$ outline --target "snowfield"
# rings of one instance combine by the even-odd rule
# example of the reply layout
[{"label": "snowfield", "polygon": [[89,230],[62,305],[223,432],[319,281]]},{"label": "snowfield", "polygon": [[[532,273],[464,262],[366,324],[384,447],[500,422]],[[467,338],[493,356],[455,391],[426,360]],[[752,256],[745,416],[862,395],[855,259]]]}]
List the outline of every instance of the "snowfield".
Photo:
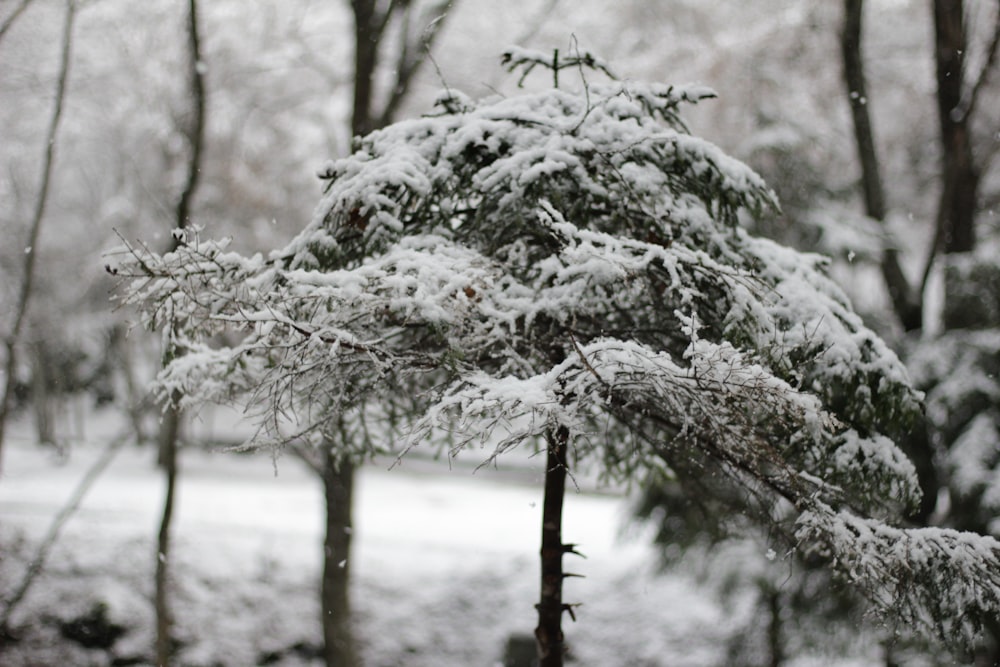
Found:
[{"label": "snowfield", "polygon": [[[353,573],[355,613],[366,666],[498,665],[508,635],[533,631],[541,497],[540,459],[501,471],[410,457],[390,470],[391,460],[363,467],[357,479]],[[173,546],[174,605],[182,666],[319,665],[314,653],[321,639],[316,595],[322,542],[322,501],[320,483],[297,459],[259,454],[212,453],[188,449],[183,452]],[[151,450],[126,445],[89,493],[54,548],[45,574],[33,587],[14,618],[14,627],[25,626],[20,639],[0,655],[5,666],[144,664],[151,652],[153,547],[163,491]],[[565,627],[579,665],[723,665],[728,614],[684,577],[655,575],[653,551],[639,538],[623,538],[627,506],[623,496],[580,489],[566,498],[564,536],[587,556],[586,560],[567,556],[567,570],[587,577],[568,580],[565,600],[584,603]],[[0,489],[0,534],[4,555],[0,568],[5,597],[15,585],[43,534],[101,448],[97,443],[77,446],[66,464],[24,439],[12,439],[5,453]],[[127,629],[110,651],[83,648],[60,637],[58,624],[86,614],[98,601],[107,604],[109,620]]]}]

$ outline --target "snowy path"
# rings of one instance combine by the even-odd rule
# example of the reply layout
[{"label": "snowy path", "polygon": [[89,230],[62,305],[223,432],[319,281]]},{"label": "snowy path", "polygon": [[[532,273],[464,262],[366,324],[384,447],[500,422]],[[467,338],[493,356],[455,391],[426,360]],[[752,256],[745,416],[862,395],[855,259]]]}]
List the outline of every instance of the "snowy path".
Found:
[{"label": "snowy path", "polygon": [[[491,664],[509,632],[529,632],[533,625],[541,492],[524,470],[506,476],[491,470],[448,469],[446,462],[415,461],[390,470],[373,465],[361,469],[358,478],[354,558],[355,598],[368,665]],[[308,469],[291,458],[280,459],[276,476],[269,456],[186,452],[183,457],[178,510],[174,533],[177,546],[176,576],[184,580],[178,603],[185,611],[183,625],[192,636],[187,658],[247,654],[312,638],[315,601],[310,589],[319,568],[322,523],[320,487]],[[568,623],[567,632],[587,664],[614,664],[629,654],[629,664],[704,665],[718,660],[719,611],[681,580],[649,576],[650,548],[619,537],[626,507],[620,497],[570,492],[566,502],[564,538],[580,545],[588,560],[567,559],[568,569],[588,578],[568,580],[567,601],[584,601],[577,624]],[[126,447],[91,492],[67,528],[53,565],[56,572],[122,569],[141,583],[160,512],[162,480],[151,464],[151,452]],[[0,521],[5,529],[17,527],[37,540],[70,493],[97,449],[76,451],[68,465],[56,466],[36,448],[14,443],[5,454],[4,473],[0,483]],[[122,609],[137,609],[139,603],[105,580],[101,593]],[[44,582],[32,594],[41,605],[47,592]],[[257,605],[268,605],[270,621],[262,623]],[[638,647],[628,634],[634,631],[645,640]],[[248,649],[246,632],[256,635]]]}]

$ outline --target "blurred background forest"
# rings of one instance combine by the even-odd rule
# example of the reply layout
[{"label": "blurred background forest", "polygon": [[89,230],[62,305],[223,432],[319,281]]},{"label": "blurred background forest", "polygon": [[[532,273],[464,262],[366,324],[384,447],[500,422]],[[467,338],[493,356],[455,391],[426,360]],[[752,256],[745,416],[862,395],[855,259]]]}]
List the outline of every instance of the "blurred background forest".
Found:
[{"label": "blurred background forest", "polygon": [[[0,9],[0,331],[4,342],[0,470],[37,443],[68,457],[91,445],[108,420],[122,424],[129,442],[153,443],[161,426],[161,411],[145,389],[160,364],[159,344],[108,299],[114,286],[102,254],[125,238],[169,249],[194,152],[201,152],[187,217],[212,237],[230,236],[240,252],[279,248],[310,219],[322,186],[316,174],[327,160],[350,152],[352,135],[429,110],[438,91],[448,86],[475,97],[513,91],[518,83],[499,66],[499,55],[509,44],[542,50],[579,48],[602,56],[621,77],[673,83],[703,82],[719,94],[685,116],[692,130],[758,170],[782,200],[782,213],[748,225],[791,246],[832,256],[832,270],[870,325],[894,344],[928,398],[927,424],[905,444],[918,466],[927,499],[917,522],[1000,535],[1000,327],[1000,72],[995,72],[1000,2],[909,0],[758,0],[754,2],[545,0],[367,2],[363,0],[203,0],[198,4],[201,93],[191,82],[188,4],[161,0],[1,0]],[[713,536],[686,545],[721,561],[703,586],[707,596],[738,588],[740,619],[727,628],[722,653],[682,660],[675,655],[646,655],[627,664],[833,664],[816,651],[847,655],[848,664],[995,664],[1000,627],[991,629],[977,655],[956,659],[904,636],[896,643],[869,629],[859,650],[858,611],[831,604],[820,613],[847,620],[844,642],[820,649],[826,621],[807,622],[811,579],[761,573],[739,540],[720,547]],[[0,534],[7,621],[17,581],[32,551],[5,518]],[[368,639],[365,664],[483,664],[500,654],[399,656]],[[861,10],[862,87],[844,80],[851,67],[848,17]],[[245,664],[204,649],[176,664]],[[307,664],[322,657],[290,650],[260,664]],[[655,525],[670,498],[646,498],[641,513]],[[106,654],[83,653],[88,664],[108,664]],[[868,117],[871,135],[858,129]]]}]

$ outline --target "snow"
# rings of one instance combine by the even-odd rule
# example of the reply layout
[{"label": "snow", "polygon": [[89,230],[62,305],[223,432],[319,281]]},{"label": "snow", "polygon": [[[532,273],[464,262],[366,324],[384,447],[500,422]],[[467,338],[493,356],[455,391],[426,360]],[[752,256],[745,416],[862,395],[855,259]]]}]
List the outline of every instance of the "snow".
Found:
[{"label": "snow", "polygon": [[[912,549],[958,558],[953,535],[904,533],[890,525],[920,500],[914,468],[889,437],[902,434],[918,417],[922,402],[898,356],[855,314],[845,293],[826,275],[829,260],[752,237],[738,225],[741,216],[778,206],[759,175],[709,142],[685,133],[676,107],[710,94],[704,90],[625,84],[588,84],[579,92],[556,91],[490,100],[430,117],[397,123],[357,140],[358,152],[329,166],[325,195],[310,224],[270,262],[252,295],[243,284],[262,268],[194,240],[165,257],[135,252],[126,275],[141,276],[129,298],[169,326],[169,345],[196,352],[209,340],[222,354],[172,362],[159,382],[177,381],[191,402],[210,399],[229,382],[234,395],[248,392],[264,420],[260,441],[274,444],[288,437],[269,415],[292,415],[305,434],[323,434],[333,422],[353,424],[356,437],[338,439],[341,454],[358,456],[403,434],[405,446],[429,440],[455,454],[467,445],[494,446],[488,461],[566,426],[573,455],[617,480],[652,470],[760,491],[762,505],[787,503],[801,515],[798,549],[815,549],[885,603],[875,549],[898,533]],[[943,568],[942,581],[959,586],[963,571],[977,574],[992,562],[988,553],[980,561],[959,559]],[[935,599],[922,608],[915,601],[911,620],[940,622],[947,605]],[[366,412],[374,403],[400,419],[373,421],[378,437],[368,436]],[[210,339],[232,324],[247,336],[240,345]],[[908,566],[903,554],[893,552],[885,585],[896,584],[892,568]],[[268,361],[243,366],[242,356],[250,347]],[[973,612],[993,612],[989,598]],[[151,283],[149,269],[169,279]]]},{"label": "snow", "polygon": [[[389,460],[362,468],[357,476],[354,552],[351,562],[355,605],[366,665],[492,664],[510,632],[530,632],[534,624],[541,486],[537,461],[499,471],[410,459],[388,471]],[[299,641],[319,642],[313,586],[318,576],[323,521],[320,484],[301,464],[287,457],[278,460],[276,476],[269,456],[225,454],[186,450],[183,454],[171,564],[184,664],[252,665],[261,652],[286,648]],[[568,581],[566,599],[585,603],[566,629],[574,652],[587,664],[718,665],[728,621],[726,612],[685,577],[655,575],[649,545],[621,537],[626,502],[621,495],[578,491],[567,494],[564,533],[588,558],[567,560],[568,569],[587,577]],[[48,609],[64,618],[100,599],[108,603],[111,618],[132,628],[117,651],[149,652],[151,609],[144,597],[151,589],[152,546],[163,486],[148,449],[129,448],[121,452],[69,524],[45,575],[29,595],[15,622]],[[98,450],[89,446],[76,449],[67,464],[55,466],[45,451],[14,440],[7,453],[0,491],[0,533],[6,543],[19,534],[36,541]],[[19,571],[10,560],[3,563],[4,581],[12,582]],[[17,645],[5,665],[17,666]]]}]

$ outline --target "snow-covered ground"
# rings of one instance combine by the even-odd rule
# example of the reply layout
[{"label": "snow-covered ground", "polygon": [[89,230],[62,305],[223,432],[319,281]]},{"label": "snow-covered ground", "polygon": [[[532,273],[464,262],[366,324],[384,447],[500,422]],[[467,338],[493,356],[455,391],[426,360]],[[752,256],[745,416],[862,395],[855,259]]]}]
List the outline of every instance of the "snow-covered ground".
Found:
[{"label": "snow-covered ground", "polygon": [[[541,477],[528,460],[511,470],[480,470],[429,460],[408,460],[390,470],[388,462],[364,466],[357,481],[354,554],[352,563],[353,597],[366,666],[496,665],[508,634],[531,632],[537,591]],[[174,534],[174,607],[182,643],[181,665],[254,665],[269,655],[274,664],[311,664],[303,648],[320,644],[316,595],[322,540],[322,490],[311,472],[290,456],[274,462],[267,456],[184,451]],[[111,652],[119,658],[149,655],[153,636],[151,603],[154,538],[164,489],[150,450],[125,446],[93,488],[64,531],[47,568],[14,618],[14,625],[30,623],[21,640],[0,654],[3,665],[110,664],[109,652],[83,649],[59,637],[58,621],[81,616],[97,602],[106,602],[111,620],[129,628]],[[652,550],[641,540],[622,538],[627,503],[620,495],[579,490],[570,492],[565,505],[565,540],[578,543],[587,560],[567,557],[567,568],[587,578],[568,580],[565,600],[582,603],[576,624],[567,619],[567,634],[580,665],[720,665],[727,623],[724,611],[683,578],[654,575]],[[4,556],[0,569],[5,594],[11,589],[43,534],[101,448],[97,442],[76,447],[65,464],[25,440],[13,439],[6,448],[0,485],[0,535]]]}]

